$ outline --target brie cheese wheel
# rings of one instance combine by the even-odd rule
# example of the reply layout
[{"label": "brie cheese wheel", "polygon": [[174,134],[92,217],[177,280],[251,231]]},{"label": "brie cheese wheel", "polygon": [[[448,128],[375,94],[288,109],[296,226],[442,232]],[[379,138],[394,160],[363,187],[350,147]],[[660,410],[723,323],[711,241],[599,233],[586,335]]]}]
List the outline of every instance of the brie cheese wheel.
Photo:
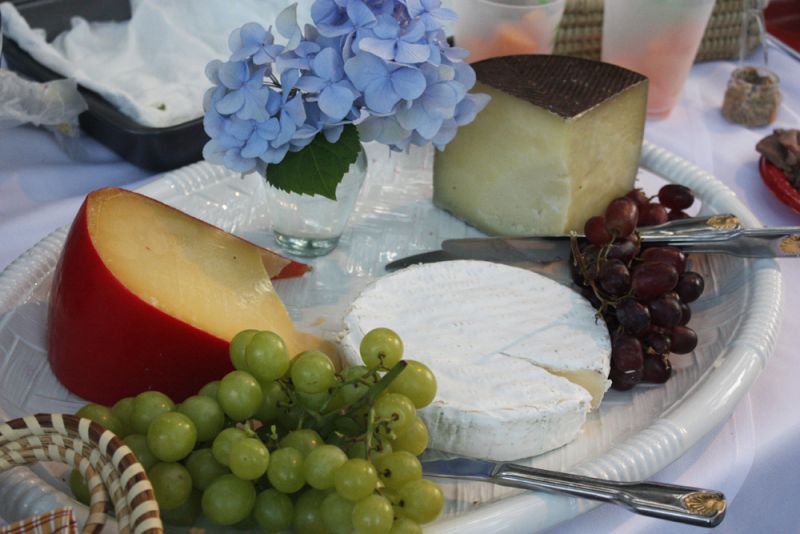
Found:
[{"label": "brie cheese wheel", "polygon": [[533,456],[564,445],[576,437],[587,415],[609,387],[610,339],[604,322],[596,320],[593,306],[576,292],[541,275],[520,268],[480,261],[462,260],[414,266],[381,278],[365,289],[345,316],[345,331],[342,336],[343,353],[350,364],[361,364],[358,345],[365,334],[373,328],[387,327],[396,331],[404,341],[404,358],[418,360],[429,366],[438,380],[438,393],[433,403],[419,412],[429,428],[431,448],[468,456],[504,461]]},{"label": "brie cheese wheel", "polygon": [[471,124],[461,127],[455,138],[434,160],[434,204],[486,232],[509,235],[546,235],[580,231],[589,217],[602,213],[609,202],[632,189],[638,168],[646,114],[647,80],[644,76],[611,64],[577,58],[545,55],[529,55],[492,58],[473,64],[478,80],[474,91],[489,94],[492,100]]}]

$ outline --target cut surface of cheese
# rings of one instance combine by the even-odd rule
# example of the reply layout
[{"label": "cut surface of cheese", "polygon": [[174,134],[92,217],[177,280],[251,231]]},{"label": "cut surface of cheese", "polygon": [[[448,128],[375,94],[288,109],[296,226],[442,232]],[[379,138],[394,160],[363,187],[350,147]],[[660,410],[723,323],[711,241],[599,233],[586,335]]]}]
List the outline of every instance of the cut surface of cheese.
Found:
[{"label": "cut surface of cheese", "polygon": [[292,262],[148,197],[116,188],[106,188],[89,194],[73,224],[57,268],[51,294],[48,334],[49,361],[57,377],[73,392],[85,398],[109,404],[119,398],[153,388],[180,400],[232,369],[228,353],[228,342],[242,329],[272,330],[283,337],[291,355],[313,348],[322,348],[333,355],[332,346],[319,338],[297,331],[270,281],[270,272],[280,271]]},{"label": "cut surface of cheese", "polygon": [[579,294],[547,278],[523,269],[481,261],[459,260],[411,267],[377,280],[360,294],[346,315],[342,340],[343,352],[349,363],[361,363],[358,350],[361,337],[374,327],[388,327],[398,332],[405,345],[404,358],[419,360],[429,366],[437,377],[438,393],[434,402],[420,412],[430,431],[432,448],[459,454],[502,461],[528,457],[556,448],[574,439],[592,406],[598,403],[609,386],[610,342],[605,323],[595,321],[595,310]]},{"label": "cut surface of cheese", "polygon": [[472,124],[460,128],[456,137],[434,160],[434,203],[485,232],[510,235],[539,234],[558,234],[581,229],[586,219],[603,211],[610,200],[632,189],[638,165],[646,114],[647,80],[644,76],[610,64],[577,58],[541,55],[526,55],[487,59],[473,64],[478,78],[475,91],[489,94],[493,98]]}]

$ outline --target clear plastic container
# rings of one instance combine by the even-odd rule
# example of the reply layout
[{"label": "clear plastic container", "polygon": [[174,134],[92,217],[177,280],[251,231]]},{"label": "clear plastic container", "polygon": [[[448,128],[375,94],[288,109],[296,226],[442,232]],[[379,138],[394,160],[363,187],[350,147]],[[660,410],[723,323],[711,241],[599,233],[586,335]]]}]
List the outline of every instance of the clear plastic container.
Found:
[{"label": "clear plastic container", "polygon": [[552,52],[558,27],[564,10],[565,0],[457,0],[454,7],[459,16],[454,29],[455,45],[468,49],[471,53],[467,61],[473,62],[492,57],[522,54],[548,54]]},{"label": "clear plastic container", "polygon": [[602,49],[603,60],[646,75],[649,79],[648,116],[658,118],[666,117],[675,105],[699,49],[704,32],[716,0],[605,0]]}]

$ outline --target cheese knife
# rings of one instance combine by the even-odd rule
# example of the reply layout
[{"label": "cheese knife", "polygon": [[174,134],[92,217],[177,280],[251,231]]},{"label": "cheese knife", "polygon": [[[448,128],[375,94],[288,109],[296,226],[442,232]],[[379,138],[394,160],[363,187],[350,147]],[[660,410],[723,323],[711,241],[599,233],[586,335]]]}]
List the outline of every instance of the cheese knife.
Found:
[{"label": "cheese knife", "polygon": [[[733,215],[716,215],[708,217],[698,217],[640,229],[641,244],[656,244],[676,246],[688,253],[718,253],[746,257],[800,257],[800,227],[753,229],[744,229]],[[473,259],[513,264],[535,263],[544,265],[563,264],[569,259],[571,248],[569,235],[555,236],[513,237],[484,237],[446,240],[442,242],[442,249],[395,260],[385,267],[389,272],[414,264],[457,259]]]},{"label": "cheese knife", "polygon": [[714,527],[720,524],[724,518],[727,506],[725,495],[718,491],[654,482],[621,482],[598,479],[574,474],[551,471],[510,463],[459,457],[455,458],[423,461],[423,472],[428,476],[482,481],[510,487],[559,493],[620,505],[638,514],[704,527]]}]

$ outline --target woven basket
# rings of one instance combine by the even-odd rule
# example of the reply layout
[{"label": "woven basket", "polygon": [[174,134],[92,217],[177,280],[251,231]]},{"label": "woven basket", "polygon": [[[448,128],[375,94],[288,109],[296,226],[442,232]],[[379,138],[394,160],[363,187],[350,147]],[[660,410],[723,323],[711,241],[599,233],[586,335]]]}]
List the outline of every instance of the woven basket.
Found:
[{"label": "woven basket", "polygon": [[[567,0],[563,17],[561,21],[553,53],[595,59],[601,59],[603,16],[603,0]],[[745,13],[746,0],[717,0],[696,58],[696,62],[723,59],[736,59],[739,55],[739,42],[742,26],[746,20]],[[749,51],[759,45],[759,33],[757,23],[752,17],[748,20],[747,47]]]},{"label": "woven basket", "polygon": [[116,518],[119,534],[162,534],[163,528],[153,490],[143,468],[133,453],[116,435],[88,419],[62,414],[39,414],[0,424],[0,472],[15,466],[32,464],[41,461],[56,461],[66,463],[79,470],[87,481],[91,497],[89,517],[83,529],[84,534],[99,533],[106,520],[106,509],[110,506]]}]

